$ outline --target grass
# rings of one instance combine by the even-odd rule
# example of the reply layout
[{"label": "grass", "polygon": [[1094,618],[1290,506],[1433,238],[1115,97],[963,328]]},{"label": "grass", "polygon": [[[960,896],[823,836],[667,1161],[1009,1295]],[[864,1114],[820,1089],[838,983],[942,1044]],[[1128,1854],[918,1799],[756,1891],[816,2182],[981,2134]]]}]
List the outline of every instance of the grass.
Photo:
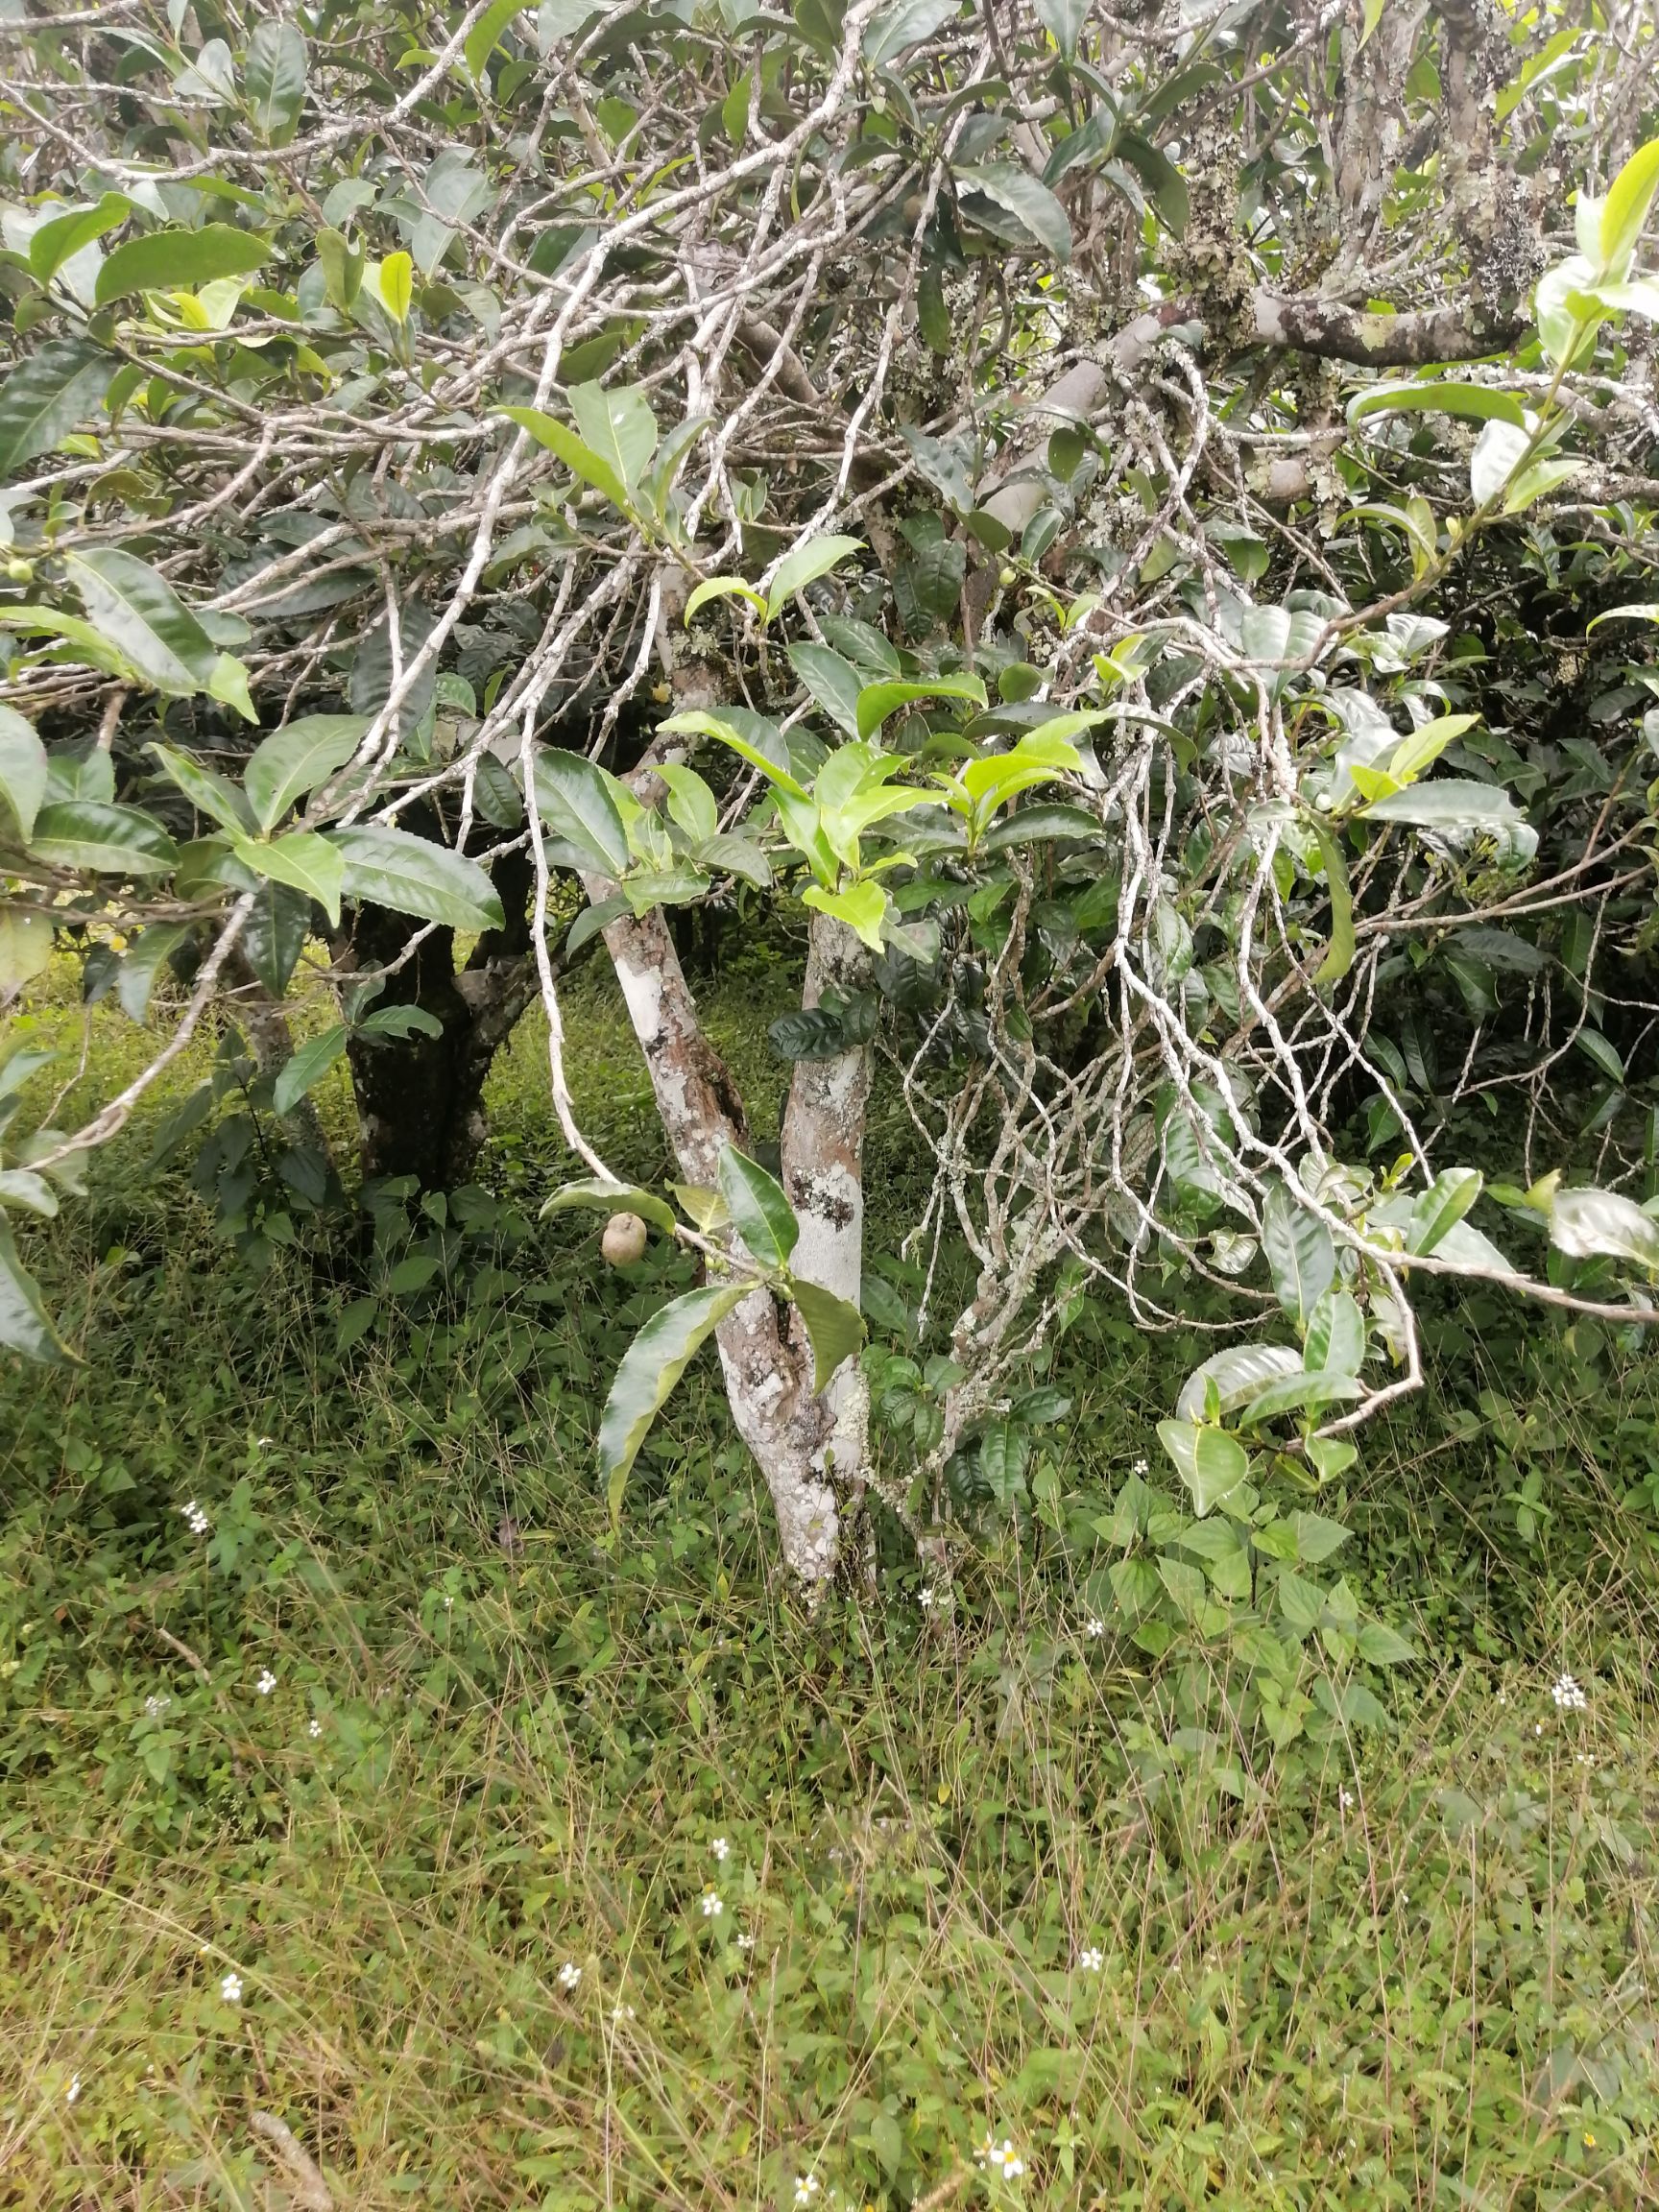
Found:
[{"label": "grass", "polygon": [[[1093,1311],[1055,1361],[1074,1411],[1046,1443],[1061,1505],[974,1535],[947,1619],[919,1609],[916,1569],[889,1531],[875,1601],[842,1596],[810,1621],[771,1573],[765,1508],[703,1369],[645,1455],[617,1537],[594,1491],[590,1428],[619,1342],[661,1293],[663,1265],[594,1282],[591,1236],[495,1213],[449,1295],[412,1299],[342,1355],[335,1323],[351,1286],[318,1280],[296,1251],[257,1282],[231,1262],[181,1183],[141,1189],[136,1129],[46,1262],[97,1363],[75,1375],[0,1374],[0,2203],[50,2212],[303,2203],[304,2185],[252,2122],[274,2113],[320,2163],[336,2208],[789,2207],[808,2176],[818,2205],[1627,2207],[1658,2202],[1653,1539],[1659,1406],[1648,1368],[1471,1302],[1439,1324],[1455,1384],[1375,1440],[1346,1505],[1362,1597],[1413,1635],[1419,1659],[1378,1683],[1383,1725],[1314,1727],[1281,1747],[1244,1728],[1227,1647],[1189,1635],[1155,1667],[1125,1637],[1087,1633],[1100,1522],[1188,1361]],[[613,1008],[586,983],[573,996],[577,1080],[629,1170],[650,1171],[654,1132]],[[497,1074],[491,1182],[524,1200],[558,1167],[529,1024]],[[892,1121],[879,1123],[886,1190],[914,1166]],[[1557,1710],[1549,1683],[1565,1667],[1587,1687],[1585,1711]],[[1023,2171],[974,2163],[987,2129]],[[735,995],[710,1022],[753,1034]]]}]

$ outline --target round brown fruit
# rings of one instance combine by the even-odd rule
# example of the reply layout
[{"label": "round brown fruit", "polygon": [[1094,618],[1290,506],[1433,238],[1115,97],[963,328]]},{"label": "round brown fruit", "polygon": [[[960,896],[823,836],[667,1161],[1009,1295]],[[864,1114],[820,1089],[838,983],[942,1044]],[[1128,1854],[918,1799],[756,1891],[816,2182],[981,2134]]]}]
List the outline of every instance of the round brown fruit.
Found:
[{"label": "round brown fruit", "polygon": [[636,1262],[643,1256],[647,1241],[647,1224],[637,1215],[631,1213],[621,1213],[612,1216],[607,1225],[602,1241],[602,1256],[609,1265],[620,1266]]}]

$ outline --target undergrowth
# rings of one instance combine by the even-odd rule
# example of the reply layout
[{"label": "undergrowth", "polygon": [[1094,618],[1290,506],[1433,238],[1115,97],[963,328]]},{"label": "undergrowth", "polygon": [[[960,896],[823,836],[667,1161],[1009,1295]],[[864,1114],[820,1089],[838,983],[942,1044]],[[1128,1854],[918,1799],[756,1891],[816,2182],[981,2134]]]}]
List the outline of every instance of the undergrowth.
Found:
[{"label": "undergrowth", "polygon": [[[97,1370],[0,1376],[0,2203],[50,2212],[303,2203],[306,2185],[252,2117],[284,2120],[345,2207],[933,2206],[1643,2206],[1659,2197],[1652,1831],[1659,1789],[1651,1693],[1659,1405],[1650,1372],[1591,1330],[1523,1329],[1496,1301],[1447,1309],[1433,1325],[1444,1386],[1375,1436],[1337,1503],[1355,1532],[1350,1579],[1417,1654],[1376,1684],[1371,1725],[1349,1725],[1309,1646],[1310,1728],[1281,1746],[1238,1728],[1226,1646],[1187,1633],[1156,1664],[1094,1606],[1113,1508],[1192,1357],[1092,1306],[1045,1376],[1069,1405],[1041,1439],[1047,1487],[965,1534],[947,1608],[892,1530],[877,1528],[874,1570],[809,1619],[772,1575],[766,1503],[701,1372],[648,1444],[617,1531],[595,1490],[591,1431],[618,1344],[660,1297],[673,1260],[597,1279],[592,1234],[531,1217],[558,1156],[535,1109],[541,1044],[528,1024],[497,1077],[490,1195],[408,1229],[462,1258],[342,1346],[353,1288],[287,1252],[257,1280],[235,1263],[180,1180],[145,1186],[141,1130],[42,1259]],[[650,1124],[603,998],[579,995],[582,1081],[630,1169],[650,1172]],[[912,1172],[895,1121],[878,1193]]]}]

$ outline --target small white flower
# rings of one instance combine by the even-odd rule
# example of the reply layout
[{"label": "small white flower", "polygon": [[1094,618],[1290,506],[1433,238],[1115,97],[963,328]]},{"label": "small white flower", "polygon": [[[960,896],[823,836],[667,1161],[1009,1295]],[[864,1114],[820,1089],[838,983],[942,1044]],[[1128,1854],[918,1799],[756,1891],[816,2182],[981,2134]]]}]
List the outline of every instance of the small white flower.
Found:
[{"label": "small white flower", "polygon": [[273,1693],[276,1686],[276,1677],[268,1668],[261,1671],[254,1684],[258,1695],[267,1696]]},{"label": "small white flower", "polygon": [[320,1719],[314,1717],[308,1724],[307,1733],[308,1737],[314,1741],[321,1739],[324,1733],[323,1724]]},{"label": "small white flower", "polygon": [[454,1603],[454,1597],[452,1593],[445,1593],[443,1599],[443,1605],[445,1610],[452,1610]]},{"label": "small white flower", "polygon": [[1571,1674],[1563,1671],[1551,1686],[1551,1695],[1557,1708],[1564,1711],[1585,1709],[1588,1701],[1585,1692]]},{"label": "small white flower", "polygon": [[65,2095],[65,2102],[71,2105],[78,2100],[82,2089],[81,2076],[77,2073],[72,2075]]},{"label": "small white flower", "polygon": [[1132,1473],[1138,1476],[1145,1476],[1149,1471],[1149,1464],[1146,1458],[1141,1457],[1136,1460],[1133,1466]]},{"label": "small white flower", "polygon": [[612,2019],[617,2023],[633,2020],[636,2016],[636,2011],[633,2006],[618,2002],[613,2007]]},{"label": "small white flower", "polygon": [[209,1526],[208,1516],[196,1501],[190,1500],[180,1509],[191,1533],[197,1535],[205,1533]]},{"label": "small white flower", "polygon": [[756,1938],[752,1933],[745,1932],[739,1934],[735,1939],[735,1946],[739,1951],[748,1952],[754,1950]]},{"label": "small white flower", "polygon": [[260,1450],[274,1448],[278,1440],[275,1436],[262,1435],[254,1438],[254,1448]]},{"label": "small white flower", "polygon": [[1354,1808],[1356,1801],[1354,1793],[1342,1787],[1339,1791],[1339,1806],[1341,1811],[1348,1812]]},{"label": "small white flower", "polygon": [[1595,1765],[1593,1757],[1590,1753],[1581,1752],[1575,1755],[1575,1763],[1586,1767],[1591,1767]]},{"label": "small white flower", "polygon": [[1106,1631],[1104,1622],[1100,1617],[1091,1615],[1085,1623],[1085,1633],[1091,1640],[1097,1640],[1104,1637]]},{"label": "small white flower", "polygon": [[1541,1737],[1543,1733],[1543,1725],[1541,1721],[1534,1724],[1534,1730],[1535,1736]]},{"label": "small white flower", "polygon": [[233,1970],[223,1975],[220,1986],[221,1997],[225,2003],[234,2005],[240,2003],[243,1995],[243,1982],[239,1974]]},{"label": "small white flower", "polygon": [[1079,1970],[1086,1973],[1097,1974],[1103,1969],[1103,1952],[1098,1948],[1083,1948],[1078,1954],[1077,1964]]},{"label": "small white flower", "polygon": [[820,2191],[820,2183],[815,2174],[809,2173],[805,2176],[797,2177],[794,2190],[794,2203],[797,2208],[809,2206]]},{"label": "small white flower", "polygon": [[919,1594],[919,1603],[925,1611],[933,1609],[937,1601],[937,1597],[932,1585],[924,1587]]},{"label": "small white flower", "polygon": [[169,1708],[172,1701],[169,1695],[162,1694],[155,1694],[147,1697],[144,1709],[146,1716],[154,1719],[159,1719]]},{"label": "small white flower", "polygon": [[976,2163],[995,2171],[1009,2178],[1015,2178],[1023,2173],[1023,2162],[1015,2152],[1011,2140],[1004,2138],[999,2145],[989,2131],[975,2152]]},{"label": "small white flower", "polygon": [[712,1918],[721,1914],[724,1911],[723,1901],[713,1889],[709,1888],[704,1892],[701,1901],[701,1909],[704,1918]]},{"label": "small white flower", "polygon": [[574,1990],[578,1985],[582,1978],[582,1968],[571,1960],[565,1960],[557,1975],[558,1985],[566,1990]]},{"label": "small white flower", "polygon": [[713,1839],[709,1846],[711,1854],[717,1862],[724,1863],[730,1855],[730,1843],[724,1836]]}]

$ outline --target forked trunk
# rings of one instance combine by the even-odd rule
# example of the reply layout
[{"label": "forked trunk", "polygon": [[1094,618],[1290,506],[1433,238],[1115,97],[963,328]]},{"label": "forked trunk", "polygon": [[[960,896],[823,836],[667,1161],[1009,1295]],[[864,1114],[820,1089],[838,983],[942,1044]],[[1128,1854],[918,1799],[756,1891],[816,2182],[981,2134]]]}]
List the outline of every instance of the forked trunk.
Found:
[{"label": "forked trunk", "polygon": [[[716,1340],[733,1423],[762,1474],[775,1508],[784,1561],[805,1584],[820,1589],[835,1570],[845,1511],[862,1496],[868,1467],[868,1388],[854,1359],[846,1363],[822,1396],[815,1392],[811,1349],[797,1313],[758,1287],[719,1326]],[[639,919],[615,922],[605,934],[634,1029],[644,1054],[660,1114],[681,1172],[691,1183],[712,1187],[725,1145],[750,1146],[744,1108],[725,1067],[704,1035],[663,917],[656,909]],[[858,1048],[824,1062],[798,1064],[782,1132],[782,1181],[802,1223],[794,1271],[856,1303],[861,1270],[863,1131],[870,1082],[869,1048]],[[814,1006],[827,987],[845,987],[856,969],[857,944],[837,922],[813,917],[805,1002]]]}]

